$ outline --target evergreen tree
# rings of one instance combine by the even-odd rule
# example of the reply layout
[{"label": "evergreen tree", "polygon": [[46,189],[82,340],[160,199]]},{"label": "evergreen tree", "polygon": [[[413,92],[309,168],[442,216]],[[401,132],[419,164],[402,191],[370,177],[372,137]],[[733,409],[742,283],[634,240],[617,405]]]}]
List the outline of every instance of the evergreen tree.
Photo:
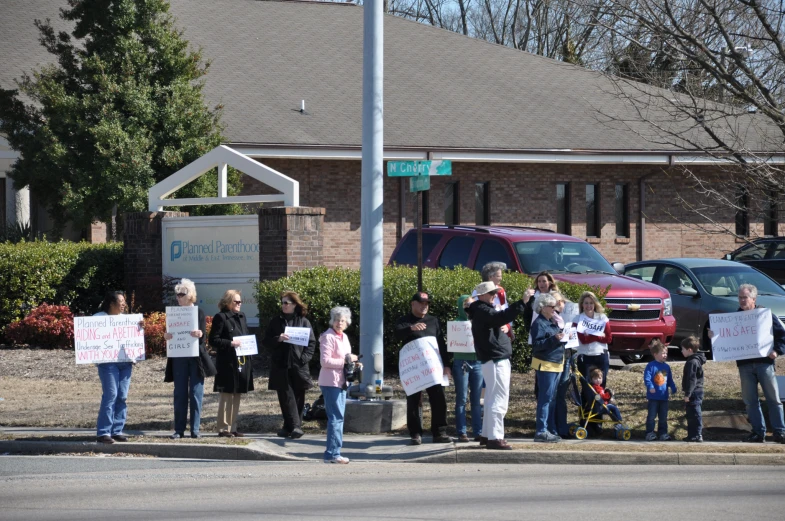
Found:
[{"label": "evergreen tree", "polygon": [[[209,67],[198,50],[191,50],[181,31],[175,28],[166,0],[67,0],[68,6],[61,10],[60,17],[72,25],[72,33],[56,32],[50,21],[35,20],[41,43],[57,62],[18,79],[15,91],[0,88],[0,130],[21,156],[9,172],[17,187],[29,186],[60,227],[67,219],[84,228],[96,219],[107,221],[114,211],[146,211],[148,188],[221,143],[220,105],[211,110],[204,105],[202,79]],[[216,174],[181,189],[176,195],[184,198],[216,194]],[[239,190],[239,175],[232,175],[231,194]]]}]

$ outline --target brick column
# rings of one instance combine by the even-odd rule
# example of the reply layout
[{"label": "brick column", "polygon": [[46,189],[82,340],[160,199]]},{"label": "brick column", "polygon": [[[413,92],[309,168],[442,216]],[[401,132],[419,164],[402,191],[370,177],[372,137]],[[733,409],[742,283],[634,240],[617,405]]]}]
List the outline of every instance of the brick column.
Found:
[{"label": "brick column", "polygon": [[272,280],[286,276],[303,269],[322,265],[324,240],[323,224],[325,212],[325,208],[297,207],[271,207],[259,209],[259,280]]},{"label": "brick column", "polygon": [[132,302],[134,307],[131,311],[147,312],[164,310],[162,289],[164,285],[162,269],[162,218],[167,217],[179,217],[188,216],[188,212],[136,212],[125,214],[125,222],[123,238],[124,242],[124,266],[125,288],[127,300],[130,306]]}]

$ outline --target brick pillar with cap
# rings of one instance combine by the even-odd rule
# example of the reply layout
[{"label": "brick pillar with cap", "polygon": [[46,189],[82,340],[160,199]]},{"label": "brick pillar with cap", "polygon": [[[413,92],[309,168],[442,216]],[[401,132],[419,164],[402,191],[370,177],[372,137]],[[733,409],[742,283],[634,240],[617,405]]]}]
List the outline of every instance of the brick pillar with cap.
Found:
[{"label": "brick pillar with cap", "polygon": [[323,265],[324,229],[324,221],[325,209],[312,207],[269,207],[259,209],[259,280],[272,280],[287,276],[299,270]]}]

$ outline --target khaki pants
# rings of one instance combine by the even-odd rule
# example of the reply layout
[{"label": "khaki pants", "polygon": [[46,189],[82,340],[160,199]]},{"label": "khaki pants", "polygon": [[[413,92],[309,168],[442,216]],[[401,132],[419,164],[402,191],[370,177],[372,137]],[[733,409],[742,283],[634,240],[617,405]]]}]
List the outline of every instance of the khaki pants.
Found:
[{"label": "khaki pants", "polygon": [[220,393],[219,397],[217,419],[217,423],[218,431],[237,432],[236,424],[239,411],[240,400],[242,395],[239,393]]}]

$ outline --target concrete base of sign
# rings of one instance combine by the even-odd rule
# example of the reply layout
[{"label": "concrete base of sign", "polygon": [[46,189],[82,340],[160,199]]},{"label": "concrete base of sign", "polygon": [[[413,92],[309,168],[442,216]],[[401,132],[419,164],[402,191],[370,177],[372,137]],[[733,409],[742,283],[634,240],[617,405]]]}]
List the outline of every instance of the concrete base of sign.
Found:
[{"label": "concrete base of sign", "polygon": [[362,401],[356,400],[347,400],[344,418],[344,432],[375,434],[389,432],[403,428],[406,424],[406,400],[400,400]]}]

